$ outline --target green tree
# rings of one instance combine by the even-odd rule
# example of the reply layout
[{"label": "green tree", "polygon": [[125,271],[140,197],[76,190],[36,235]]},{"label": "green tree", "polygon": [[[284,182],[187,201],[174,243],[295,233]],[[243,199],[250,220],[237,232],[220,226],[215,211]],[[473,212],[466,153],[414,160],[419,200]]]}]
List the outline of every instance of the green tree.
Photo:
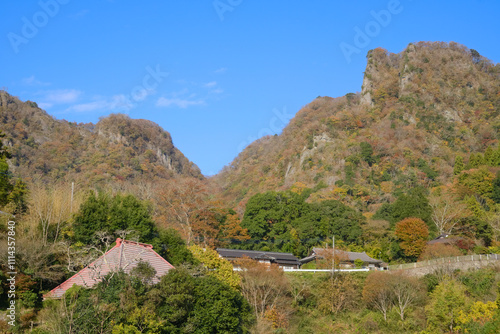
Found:
[{"label": "green tree", "polygon": [[113,197],[103,193],[96,194],[92,193],[82,205],[74,220],[73,227],[75,240],[88,244],[92,242],[96,232],[105,232],[111,235],[117,231],[121,231],[125,230],[130,231],[129,238],[137,237],[142,242],[152,242],[154,237],[157,237],[157,232],[148,207],[145,203],[140,201],[132,195],[117,195]]},{"label": "green tree", "polygon": [[500,172],[498,172],[495,179],[492,182],[492,188],[491,199],[496,203],[500,203]]},{"label": "green tree", "polygon": [[468,299],[466,295],[466,290],[464,286],[455,280],[447,278],[439,284],[430,295],[430,303],[424,308],[427,316],[428,324],[429,329],[434,332],[453,332],[458,323],[458,319],[461,311],[465,311],[468,303]]},{"label": "green tree", "polygon": [[456,156],[455,160],[454,169],[454,175],[458,175],[459,174],[465,169],[465,165],[462,156]]},{"label": "green tree", "polygon": [[383,219],[390,222],[392,226],[396,223],[406,218],[412,217],[421,219],[432,229],[434,228],[431,217],[432,211],[425,189],[420,187],[410,189],[406,194],[404,194],[398,197],[394,203],[390,204],[384,204],[376,213],[373,218],[376,219]]},{"label": "green tree", "polygon": [[373,156],[373,149],[371,145],[369,143],[365,142],[361,142],[360,145],[361,151],[361,155],[362,159],[368,163],[370,167],[375,162],[375,158]]},{"label": "green tree", "polygon": [[179,269],[170,270],[161,280],[154,289],[148,294],[150,302],[154,304],[156,310],[160,318],[166,322],[165,327],[167,333],[184,333],[183,329],[187,322],[190,314],[194,307],[195,299],[194,291],[196,278],[191,275],[184,267]]},{"label": "green tree", "polygon": [[324,239],[333,235],[348,243],[358,243],[362,234],[362,230],[361,226],[365,223],[365,218],[361,213],[351,208],[336,200],[327,200],[309,204],[309,212],[299,219],[297,225],[302,233],[301,240],[306,232],[316,232],[315,238]]},{"label": "green tree", "polygon": [[458,177],[458,184],[466,189],[469,194],[475,194],[486,197],[490,198],[492,194],[493,186],[492,182],[495,178],[494,174],[490,172],[486,166],[483,166],[478,169],[475,169],[461,173]]},{"label": "green tree", "polygon": [[0,157],[0,207],[2,207],[6,205],[9,201],[8,200],[9,195],[11,192],[13,188],[12,184],[10,182],[11,176],[10,174],[8,165],[6,160],[5,157]]},{"label": "green tree", "polygon": [[305,202],[305,191],[300,195],[293,192],[268,192],[254,196],[248,201],[242,225],[243,229],[247,227],[251,240],[255,242],[254,249],[264,249],[265,245],[269,246],[268,250],[292,252],[298,256],[305,256],[311,247],[321,241],[334,235],[348,243],[359,243],[362,232],[361,225],[365,223],[365,219],[362,214],[338,201],[332,200],[310,203]]},{"label": "green tree", "polygon": [[275,192],[272,191],[255,195],[250,198],[246,206],[244,217],[242,223],[242,228],[247,228],[249,233],[252,238],[261,240],[270,238],[281,235],[287,230],[287,226],[307,211],[307,206],[302,196],[293,192]]},{"label": "green tree", "polygon": [[247,327],[251,324],[252,319],[250,305],[237,290],[231,288],[214,277],[208,276],[193,276],[184,268],[169,271],[167,275],[163,276],[160,282],[148,296],[149,301],[154,303],[154,307],[157,311],[160,318],[164,320],[164,333],[187,333],[248,333]]},{"label": "green tree", "polygon": [[495,166],[493,165],[494,161],[494,151],[492,147],[493,146],[488,146],[486,150],[485,149],[484,158],[484,163],[488,165],[489,166]]},{"label": "green tree", "polygon": [[241,280],[241,278],[233,269],[233,265],[229,261],[222,258],[219,255],[216,250],[210,249],[203,249],[198,246],[194,245],[189,247],[195,258],[206,267],[209,271],[208,276],[213,276],[222,282],[234,289],[239,289]]},{"label": "green tree", "polygon": [[194,306],[188,321],[187,327],[194,328],[192,333],[201,334],[216,334],[220,333],[231,334],[237,334],[248,333],[248,328],[252,321],[252,312],[249,304],[241,294],[227,285],[213,277],[209,276],[205,276],[196,280],[194,292],[195,298]]},{"label": "green tree", "polygon": [[185,263],[196,264],[197,262],[193,255],[189,250],[185,242],[180,235],[175,229],[170,228],[168,229],[159,231],[159,236],[158,245],[154,245],[158,253],[163,257],[170,263],[175,266],[177,266]]}]

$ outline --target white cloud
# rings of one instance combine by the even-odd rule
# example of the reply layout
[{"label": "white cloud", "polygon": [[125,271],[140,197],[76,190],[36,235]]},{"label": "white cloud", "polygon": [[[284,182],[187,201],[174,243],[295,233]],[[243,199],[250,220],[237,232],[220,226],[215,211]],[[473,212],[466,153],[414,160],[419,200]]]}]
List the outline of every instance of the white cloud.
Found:
[{"label": "white cloud", "polygon": [[109,105],[107,101],[101,100],[99,101],[89,102],[87,103],[77,104],[68,108],[66,111],[85,112],[89,112],[97,110],[104,109]]},{"label": "white cloud", "polygon": [[225,73],[227,70],[227,68],[225,67],[221,67],[223,68],[220,68],[214,71],[214,73],[219,74]]},{"label": "white cloud", "polygon": [[113,111],[118,109],[129,110],[136,106],[131,99],[121,93],[120,95],[115,95],[110,98],[102,97],[95,97],[95,100],[91,102],[82,103],[74,105],[66,109],[66,111],[81,112],[92,112],[98,110],[104,110]]},{"label": "white cloud", "polygon": [[40,107],[38,108],[44,109],[44,110],[49,108],[53,106],[53,104],[41,102],[36,104]]},{"label": "white cloud", "polygon": [[209,82],[204,85],[206,87],[213,87],[217,85],[217,82],[215,81],[211,81],[213,82]]},{"label": "white cloud", "polygon": [[65,104],[72,103],[76,102],[82,93],[83,92],[73,89],[63,89],[61,90],[53,90],[42,93],[44,96],[42,99],[42,103],[46,103],[54,105],[55,104]]},{"label": "white cloud", "polygon": [[156,106],[161,107],[167,107],[176,106],[180,108],[184,109],[191,106],[202,105],[206,103],[202,100],[191,100],[175,98],[171,98],[171,99],[163,97],[161,97],[156,101]]},{"label": "white cloud", "polygon": [[220,94],[224,92],[224,90],[220,88],[216,88],[218,89],[211,90],[210,93],[216,94]]},{"label": "white cloud", "polygon": [[23,78],[21,81],[23,85],[30,86],[47,86],[51,84],[48,82],[43,82],[36,79],[34,75],[31,76],[27,78]]}]

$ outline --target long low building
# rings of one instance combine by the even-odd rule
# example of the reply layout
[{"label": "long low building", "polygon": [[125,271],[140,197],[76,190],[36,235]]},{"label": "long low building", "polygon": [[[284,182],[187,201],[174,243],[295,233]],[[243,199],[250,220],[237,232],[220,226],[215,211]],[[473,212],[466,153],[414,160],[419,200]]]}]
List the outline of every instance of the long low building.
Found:
[{"label": "long low building", "polygon": [[[335,252],[335,256],[336,260],[340,262],[341,267],[348,268],[355,268],[355,261],[359,260],[363,261],[363,267],[374,268],[382,268],[388,266],[381,260],[375,259],[370,257],[364,252],[354,252],[344,251],[336,249]],[[313,248],[311,255],[307,257],[300,260],[301,264],[303,264],[319,259],[332,258],[332,248]]]},{"label": "long low building", "polygon": [[297,257],[290,253],[272,252],[263,251],[245,250],[233,249],[217,248],[216,250],[222,258],[234,262],[242,259],[246,257],[263,263],[272,264],[277,264],[280,268],[287,269],[296,269],[300,268],[301,263]]}]

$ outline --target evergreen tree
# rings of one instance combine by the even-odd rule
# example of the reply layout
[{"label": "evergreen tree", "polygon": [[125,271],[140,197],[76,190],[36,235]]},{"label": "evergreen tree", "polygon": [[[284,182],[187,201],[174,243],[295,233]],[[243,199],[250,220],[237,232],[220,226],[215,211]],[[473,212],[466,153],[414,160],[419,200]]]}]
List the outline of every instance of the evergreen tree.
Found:
[{"label": "evergreen tree", "polygon": [[19,178],[14,185],[11,182],[12,178],[7,161],[12,157],[3,144],[1,139],[6,136],[0,131],[0,207],[3,207],[9,203],[14,203],[14,214],[24,213],[27,209],[27,205],[26,201],[27,191],[26,184]]},{"label": "evergreen tree", "polygon": [[492,192],[491,199],[495,201],[495,203],[500,203],[500,172],[498,172],[495,179],[494,179],[492,183],[493,187]]},{"label": "evergreen tree", "polygon": [[491,166],[496,167],[500,166],[500,145],[498,145],[497,149],[493,151],[493,153],[491,159]]},{"label": "evergreen tree", "polygon": [[140,201],[132,195],[117,195],[111,198],[109,195],[101,193],[96,195],[93,192],[82,205],[73,222],[74,238],[78,241],[88,244],[93,242],[96,232],[105,232],[111,235],[120,230],[126,230],[133,233],[128,234],[129,238],[137,237],[140,242],[152,242],[154,237],[158,234],[150,214],[149,209],[145,203]]},{"label": "evergreen tree", "polygon": [[384,205],[379,209],[374,217],[376,219],[384,219],[389,221],[393,225],[402,220],[410,217],[422,219],[429,227],[430,230],[436,229],[431,220],[432,209],[429,203],[425,189],[417,186],[416,188],[410,189],[407,193],[402,195],[393,203]]},{"label": "evergreen tree", "polygon": [[493,148],[490,146],[489,145],[485,151],[484,156],[484,163],[489,166],[493,166],[493,162],[494,152]]},{"label": "evergreen tree", "polygon": [[10,174],[8,165],[6,160],[5,157],[0,157],[0,207],[2,207],[6,205],[9,201],[8,200],[9,195],[11,192],[13,188],[12,184],[10,182],[11,176]]},{"label": "evergreen tree", "polygon": [[454,169],[454,175],[460,174],[465,168],[464,162],[462,156],[456,156],[455,160]]},{"label": "evergreen tree", "polygon": [[375,162],[375,158],[373,156],[373,150],[372,146],[368,143],[366,142],[362,142],[361,144],[360,142],[361,151],[361,155],[362,159],[368,163],[370,167]]}]

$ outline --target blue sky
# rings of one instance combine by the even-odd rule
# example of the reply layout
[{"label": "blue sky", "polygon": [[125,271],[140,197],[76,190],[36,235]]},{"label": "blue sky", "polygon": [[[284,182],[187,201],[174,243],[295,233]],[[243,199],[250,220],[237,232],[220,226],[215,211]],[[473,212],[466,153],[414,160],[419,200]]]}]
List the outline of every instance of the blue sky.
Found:
[{"label": "blue sky", "polygon": [[215,174],[225,165],[230,163],[245,146],[262,135],[278,133],[298,110],[318,96],[336,97],[360,90],[367,51],[380,46],[392,52],[400,52],[412,41],[454,41],[475,49],[494,62],[500,61],[500,1],[420,1],[416,0],[362,1],[261,1],[239,0],[173,1],[42,0],[38,1],[8,1],[3,4],[0,16],[0,87],[23,100],[33,100],[56,118],[79,122],[97,122],[99,117],[118,112],[126,113],[131,117],[152,120],[171,133],[175,145],[207,175]]}]

